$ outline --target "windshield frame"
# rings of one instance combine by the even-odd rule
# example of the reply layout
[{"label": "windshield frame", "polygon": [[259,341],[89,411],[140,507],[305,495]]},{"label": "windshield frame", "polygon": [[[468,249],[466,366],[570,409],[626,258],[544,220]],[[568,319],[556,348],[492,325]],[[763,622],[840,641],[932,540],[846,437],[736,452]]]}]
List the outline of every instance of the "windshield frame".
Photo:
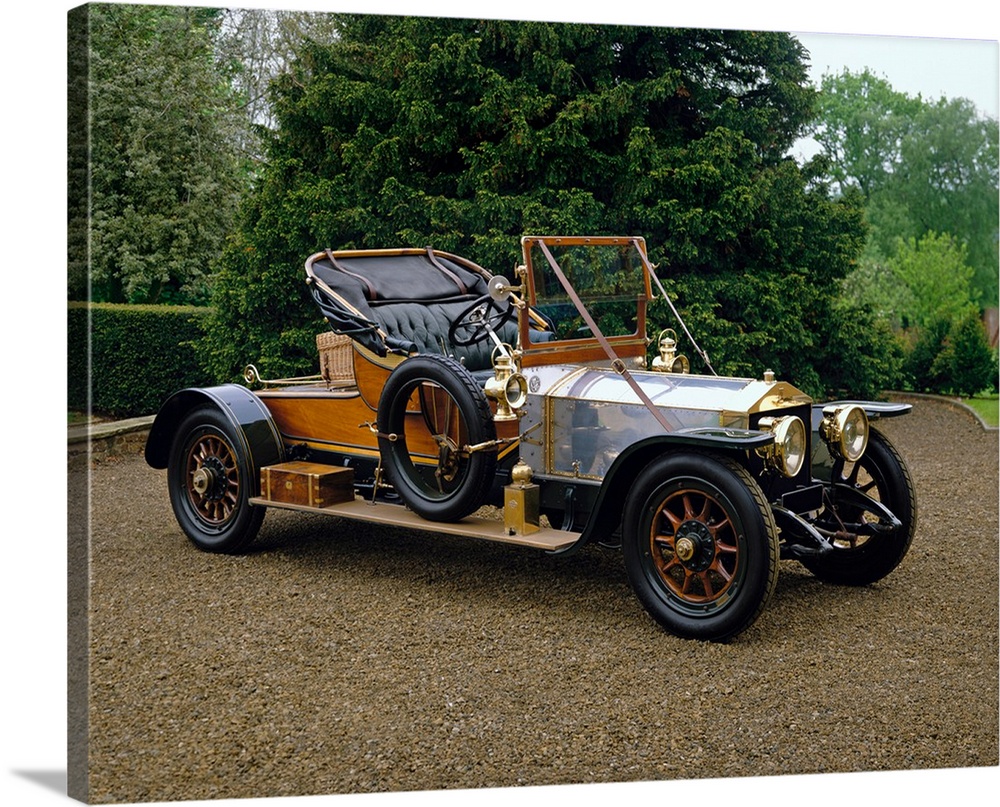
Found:
[{"label": "windshield frame", "polygon": [[[524,264],[519,269],[527,305],[534,309],[539,303],[535,283],[535,269],[532,252],[535,245],[544,244],[548,247],[614,247],[631,246],[640,253],[641,291],[636,297],[635,332],[631,334],[607,336],[607,340],[617,357],[636,367],[645,367],[645,354],[647,342],[646,323],[647,304],[651,296],[651,284],[647,267],[645,240],[641,237],[618,236],[525,236],[521,239]],[[520,339],[524,366],[560,363],[605,363],[609,360],[596,335],[534,343],[530,341],[529,317],[519,312]],[[575,289],[586,307],[585,291]],[[545,273],[552,273],[551,266],[540,267]]]}]

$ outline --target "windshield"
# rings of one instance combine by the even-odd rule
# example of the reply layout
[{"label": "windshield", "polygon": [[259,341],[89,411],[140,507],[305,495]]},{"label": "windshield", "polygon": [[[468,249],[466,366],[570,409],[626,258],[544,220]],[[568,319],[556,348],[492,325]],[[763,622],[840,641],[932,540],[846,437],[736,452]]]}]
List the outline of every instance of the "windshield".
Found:
[{"label": "windshield", "polygon": [[557,275],[542,247],[543,243],[572,288],[606,337],[637,335],[640,301],[646,299],[647,291],[642,256],[637,252],[642,239],[609,238],[605,239],[534,238],[525,240],[525,256],[531,277],[533,294],[532,307],[547,319],[557,340],[593,338],[593,334]]}]

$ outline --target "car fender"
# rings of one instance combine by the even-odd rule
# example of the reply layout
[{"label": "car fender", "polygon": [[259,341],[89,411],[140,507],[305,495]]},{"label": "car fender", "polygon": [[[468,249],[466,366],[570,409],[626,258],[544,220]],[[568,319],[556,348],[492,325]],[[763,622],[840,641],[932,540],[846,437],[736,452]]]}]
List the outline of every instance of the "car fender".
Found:
[{"label": "car fender", "polygon": [[689,449],[706,452],[727,454],[731,453],[742,454],[747,451],[763,448],[773,443],[773,434],[756,430],[717,428],[698,428],[649,437],[633,444],[619,454],[605,476],[593,508],[579,539],[575,544],[557,552],[561,554],[573,551],[593,540],[599,540],[615,531],[620,523],[628,493],[639,473],[652,461],[666,452],[679,449]]},{"label": "car fender", "polygon": [[284,458],[284,446],[279,432],[269,411],[260,399],[245,387],[237,384],[227,384],[215,387],[183,389],[173,394],[164,402],[155,418],[145,445],[145,460],[152,468],[165,469],[168,464],[170,450],[180,423],[187,414],[198,406],[209,404],[219,410],[234,426],[237,434],[241,436],[250,466],[254,471],[254,489],[260,484],[255,472],[262,467],[282,462]]},{"label": "car fender", "polygon": [[813,477],[829,483],[832,478],[832,470],[835,462],[829,448],[820,433],[820,426],[823,420],[825,408],[853,405],[860,406],[865,412],[870,422],[885,418],[899,417],[908,414],[912,409],[912,404],[886,402],[847,400],[838,400],[824,403],[814,403],[811,412],[811,427],[813,432],[811,465]]}]

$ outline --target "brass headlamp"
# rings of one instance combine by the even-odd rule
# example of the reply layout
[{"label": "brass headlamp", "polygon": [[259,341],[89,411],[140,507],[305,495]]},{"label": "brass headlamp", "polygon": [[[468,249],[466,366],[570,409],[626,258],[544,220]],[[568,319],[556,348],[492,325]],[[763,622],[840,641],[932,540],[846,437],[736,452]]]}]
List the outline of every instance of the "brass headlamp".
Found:
[{"label": "brass headlamp", "polygon": [[774,443],[761,453],[772,467],[788,478],[796,477],[806,460],[807,438],[805,426],[800,417],[790,416],[766,417],[759,420],[759,428],[774,434]]},{"label": "brass headlamp", "polygon": [[867,416],[863,408],[855,404],[826,406],[823,410],[823,419],[819,427],[819,431],[833,455],[851,462],[857,461],[864,453],[869,438],[869,425]]}]

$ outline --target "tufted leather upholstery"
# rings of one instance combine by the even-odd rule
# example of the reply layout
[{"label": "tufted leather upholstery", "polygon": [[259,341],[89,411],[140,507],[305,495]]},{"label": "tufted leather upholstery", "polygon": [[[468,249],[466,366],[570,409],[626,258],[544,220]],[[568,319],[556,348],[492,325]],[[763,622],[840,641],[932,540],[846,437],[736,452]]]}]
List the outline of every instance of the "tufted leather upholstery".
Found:
[{"label": "tufted leather upholstery", "polygon": [[[495,343],[488,337],[476,344],[461,347],[450,344],[448,335],[452,322],[474,301],[474,297],[464,297],[456,301],[444,301],[432,303],[403,302],[372,306],[372,311],[385,331],[412,342],[417,352],[450,355],[460,360],[470,371],[492,369],[491,356]],[[513,344],[517,341],[516,320],[512,319],[501,328],[498,334],[502,341]]]},{"label": "tufted leather upholstery", "polygon": [[[313,297],[334,329],[350,336],[381,355],[388,351],[432,353],[454,356],[473,372],[492,369],[491,357],[495,343],[488,337],[476,344],[460,347],[449,343],[449,331],[453,321],[478,298],[487,293],[487,275],[483,270],[475,271],[460,259],[453,260],[445,254],[414,250],[398,254],[370,254],[320,253],[312,257],[307,265],[316,278],[338,296],[334,298],[317,285],[312,290]],[[497,333],[503,341],[514,345],[517,333],[515,320],[510,320]],[[375,332],[376,325],[385,335],[384,339]]]}]

